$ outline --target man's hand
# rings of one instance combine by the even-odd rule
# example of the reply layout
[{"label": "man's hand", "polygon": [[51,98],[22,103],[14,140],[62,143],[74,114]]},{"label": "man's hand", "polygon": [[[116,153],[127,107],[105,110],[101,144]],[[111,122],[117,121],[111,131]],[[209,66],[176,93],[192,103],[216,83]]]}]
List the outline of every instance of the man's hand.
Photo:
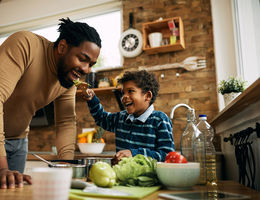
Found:
[{"label": "man's hand", "polygon": [[29,184],[32,184],[31,177],[28,175],[21,174],[20,172],[16,171],[11,171],[5,168],[1,168],[3,169],[0,169],[0,188],[3,189],[10,188],[8,189],[15,188],[16,186],[20,188],[23,187],[23,181],[25,181]]},{"label": "man's hand", "polygon": [[118,163],[121,159],[121,158],[126,157],[132,157],[132,155],[131,151],[127,149],[128,150],[122,150],[116,153],[112,161],[113,166],[114,165]]}]

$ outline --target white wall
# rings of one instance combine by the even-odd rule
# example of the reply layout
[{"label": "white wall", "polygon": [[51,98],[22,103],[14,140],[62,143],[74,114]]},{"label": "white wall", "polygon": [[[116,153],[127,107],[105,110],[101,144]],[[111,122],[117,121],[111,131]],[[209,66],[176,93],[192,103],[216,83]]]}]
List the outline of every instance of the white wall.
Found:
[{"label": "white wall", "polygon": [[[231,0],[211,0],[211,4],[213,24],[214,47],[215,57],[216,73],[217,83],[221,80],[225,79],[229,76],[237,76],[237,68],[236,70],[237,62],[236,64],[235,46],[234,35],[232,17],[231,4]],[[224,103],[222,95],[218,95],[219,102],[219,106],[220,110],[224,108]]]},{"label": "white wall", "polygon": [[[260,75],[260,19],[260,0],[211,0],[212,15],[213,21],[214,50],[215,54],[216,73],[217,81],[225,79],[229,76],[239,77],[247,81],[247,86],[251,85],[254,81],[258,79]],[[219,101],[219,108],[221,111],[224,107],[223,97],[220,93],[218,97]]]},{"label": "white wall", "polygon": [[[239,32],[238,42],[240,43],[241,51],[237,53],[237,58],[240,58],[241,62],[240,64],[239,62],[241,77],[248,81],[248,84],[252,84],[260,75],[260,64],[259,59],[260,50],[259,52],[260,41],[259,36],[260,38],[260,20],[259,22],[260,16],[260,0],[246,0],[248,1],[240,0],[234,0],[233,5],[233,13],[236,13],[234,20],[239,23],[234,23],[236,26],[237,32]],[[240,48],[236,48],[237,51]]]}]

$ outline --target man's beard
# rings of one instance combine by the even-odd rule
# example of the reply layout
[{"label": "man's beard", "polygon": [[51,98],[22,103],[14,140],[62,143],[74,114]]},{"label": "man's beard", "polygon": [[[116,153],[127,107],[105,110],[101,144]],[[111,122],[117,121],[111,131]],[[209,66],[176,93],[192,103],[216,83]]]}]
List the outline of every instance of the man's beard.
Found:
[{"label": "man's beard", "polygon": [[72,81],[68,80],[66,80],[67,71],[66,73],[64,70],[66,68],[64,63],[64,59],[62,58],[58,63],[58,79],[61,85],[62,86],[68,89],[74,85],[74,83]]}]

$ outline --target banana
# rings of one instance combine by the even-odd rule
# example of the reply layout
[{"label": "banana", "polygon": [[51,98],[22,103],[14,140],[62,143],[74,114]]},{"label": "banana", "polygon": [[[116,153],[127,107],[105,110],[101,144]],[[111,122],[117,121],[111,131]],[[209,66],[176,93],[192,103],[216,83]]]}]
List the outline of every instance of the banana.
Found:
[{"label": "banana", "polygon": [[90,132],[87,136],[87,143],[92,143],[94,132]]},{"label": "banana", "polygon": [[88,135],[92,135],[92,137],[95,132],[96,134],[96,129],[94,130],[82,133],[78,135],[78,138],[87,137]]}]

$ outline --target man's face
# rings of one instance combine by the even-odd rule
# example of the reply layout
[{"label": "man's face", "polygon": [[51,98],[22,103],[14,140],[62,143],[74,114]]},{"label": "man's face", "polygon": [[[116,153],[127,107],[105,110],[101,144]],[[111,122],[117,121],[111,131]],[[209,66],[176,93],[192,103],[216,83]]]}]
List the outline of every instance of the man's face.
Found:
[{"label": "man's face", "polygon": [[80,46],[76,47],[67,45],[66,41],[65,40],[65,44],[62,48],[62,56],[59,58],[58,63],[58,78],[60,82],[61,85],[66,88],[71,88],[69,87],[73,86],[73,81],[90,72],[91,67],[97,62],[98,57],[100,53],[100,49],[95,43],[87,41],[81,43]]}]

